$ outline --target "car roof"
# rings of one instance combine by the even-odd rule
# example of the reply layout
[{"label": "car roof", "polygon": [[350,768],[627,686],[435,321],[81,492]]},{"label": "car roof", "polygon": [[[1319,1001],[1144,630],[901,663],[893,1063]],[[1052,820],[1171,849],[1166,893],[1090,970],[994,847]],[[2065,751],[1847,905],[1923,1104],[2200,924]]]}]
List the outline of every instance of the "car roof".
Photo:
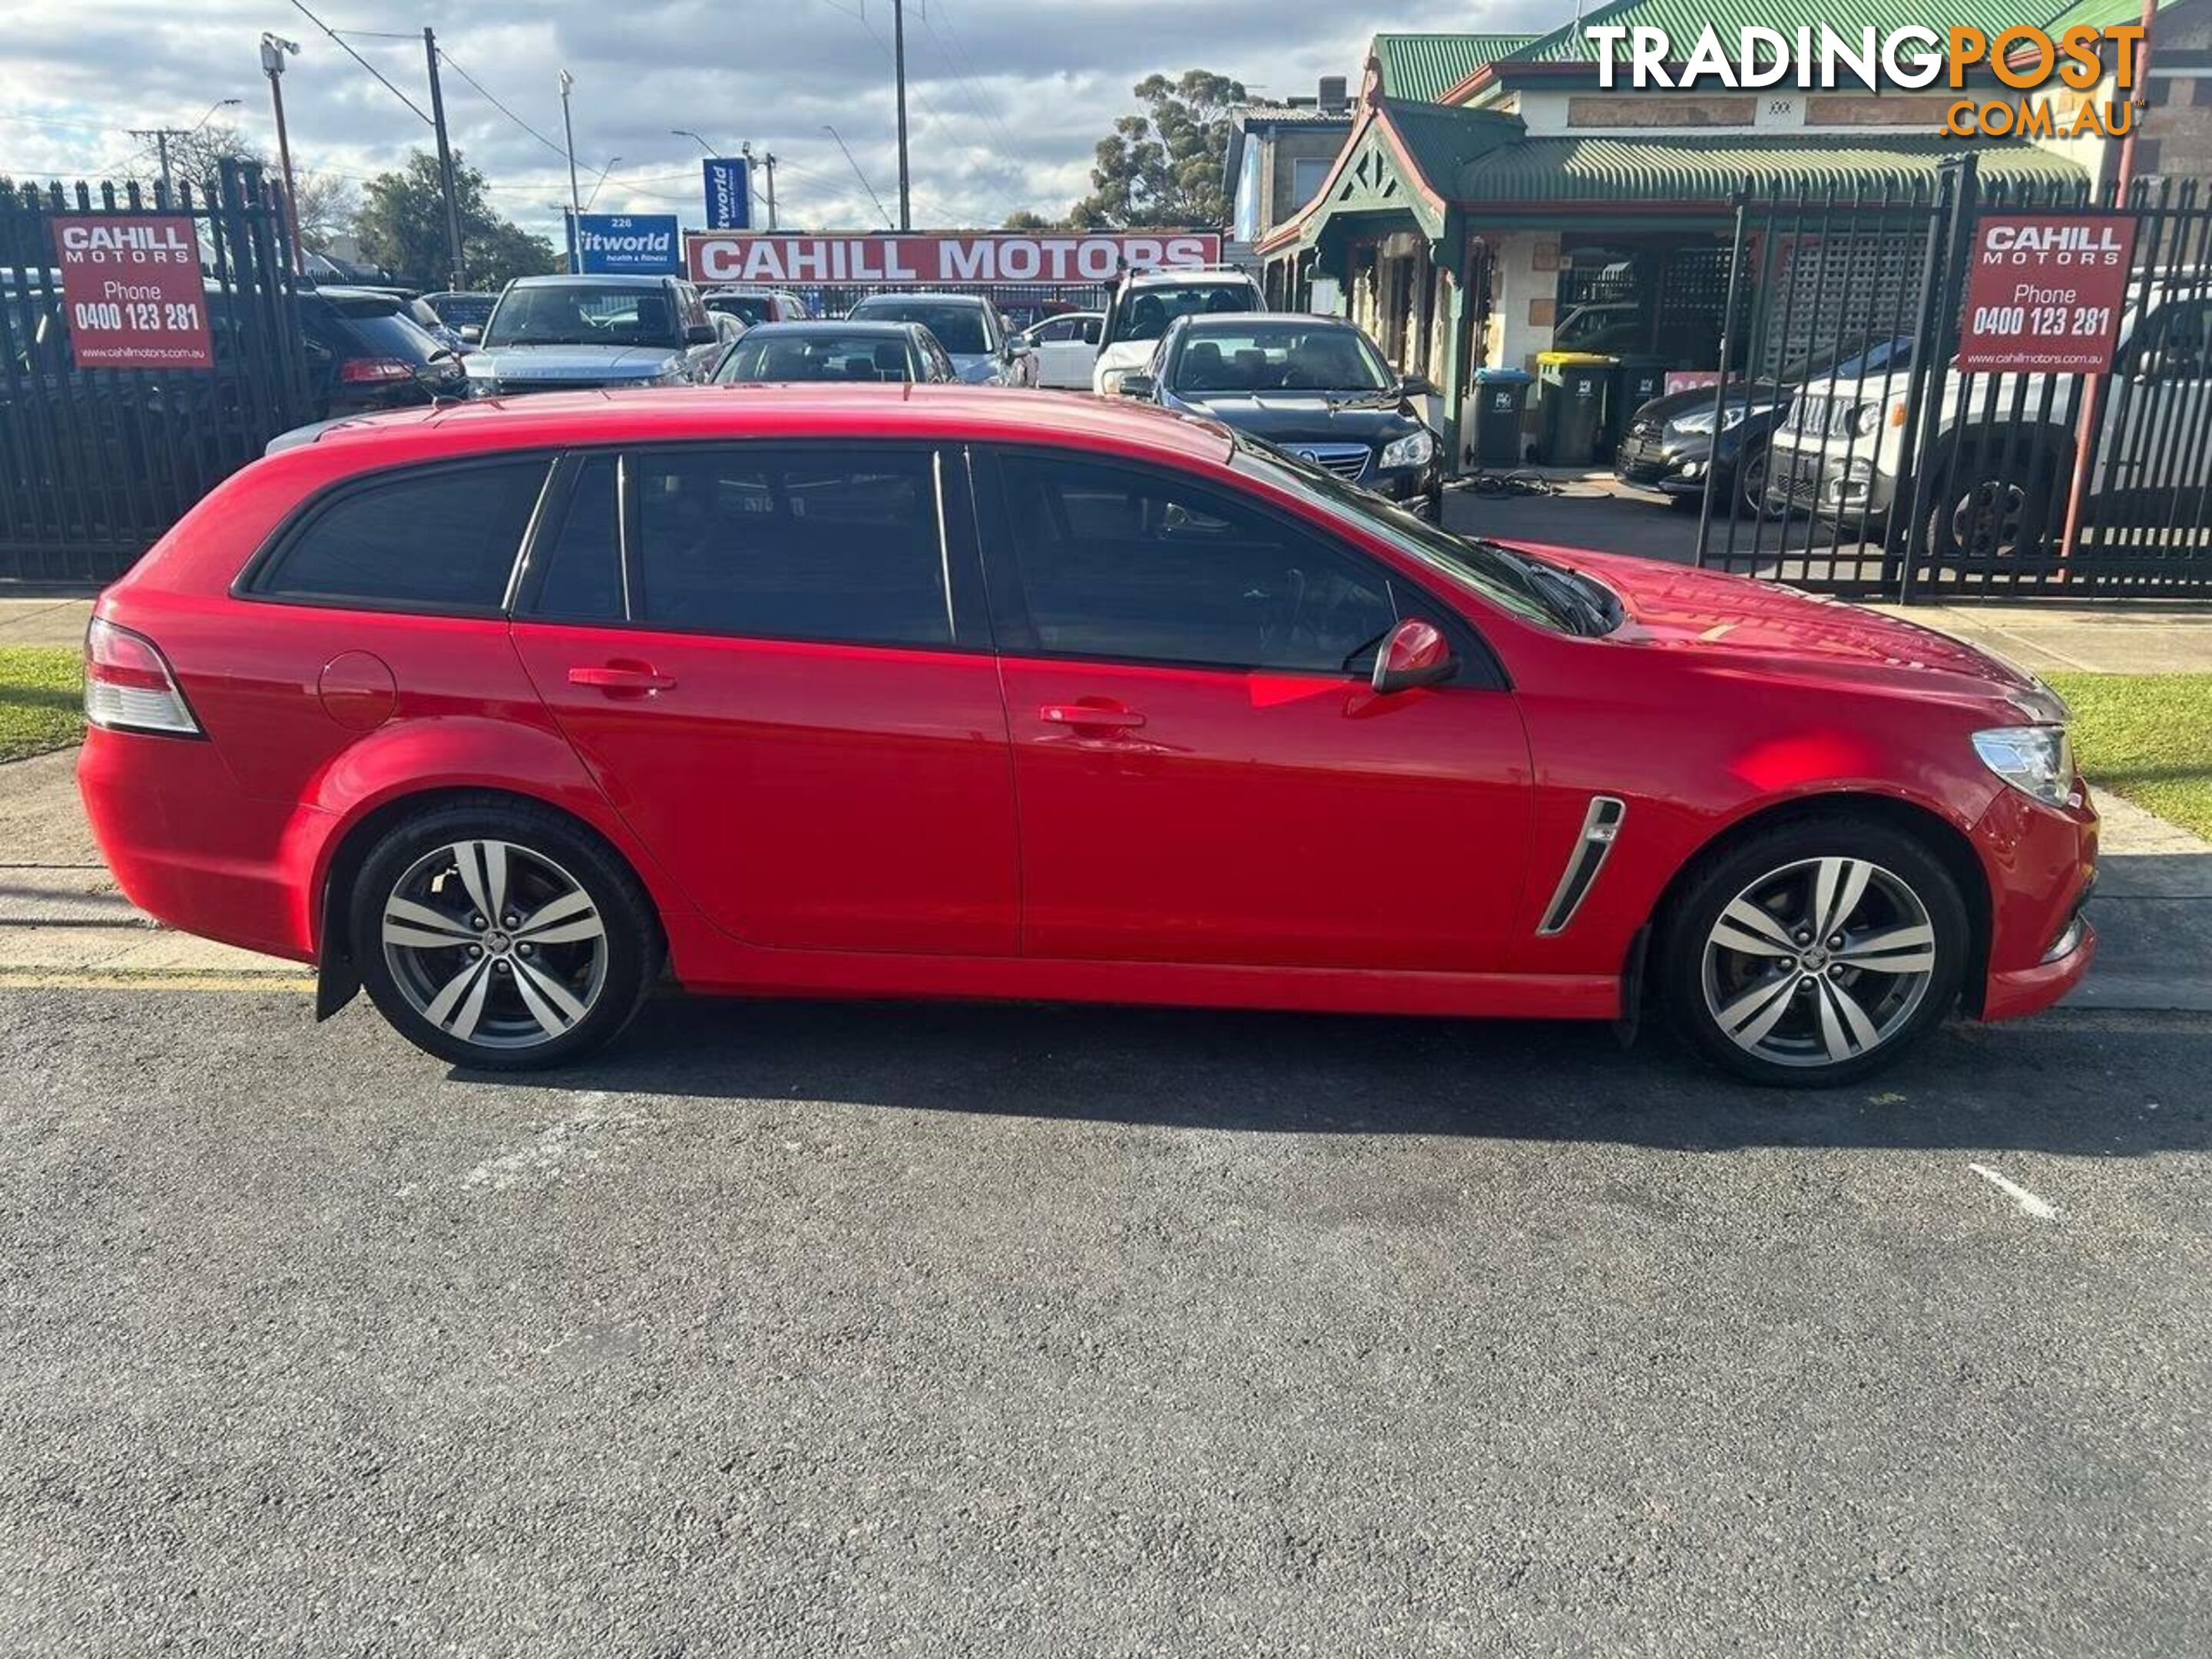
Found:
[{"label": "car roof", "polygon": [[748,331],[747,339],[769,336],[775,337],[820,334],[872,336],[885,337],[908,337],[924,325],[907,320],[893,320],[806,319],[757,325]]},{"label": "car roof", "polygon": [[1217,325],[1232,325],[1244,329],[1261,323],[1287,325],[1310,328],[1330,328],[1358,332],[1357,325],[1346,319],[1323,313],[1249,311],[1243,312],[1194,313],[1176,319],[1170,327],[1194,333]]},{"label": "car roof", "polygon": [[447,404],[342,421],[289,454],[343,453],[350,471],[489,453],[587,445],[805,437],[923,439],[946,441],[1066,441],[1077,447],[1139,450],[1220,463],[1228,457],[1234,440],[1214,422],[1170,413],[1151,405],[963,386],[805,382],[548,393]]},{"label": "car roof", "polygon": [[855,305],[854,309],[879,301],[924,301],[940,304],[949,303],[983,308],[994,303],[986,296],[927,290],[896,291],[865,295]]},{"label": "car roof", "polygon": [[1156,267],[1133,272],[1127,280],[1128,287],[1221,284],[1238,283],[1257,289],[1257,280],[1249,273],[1235,267],[1206,266],[1203,267]]},{"label": "car roof", "polygon": [[672,275],[617,273],[598,275],[585,273],[562,273],[514,278],[509,284],[509,288],[545,288],[571,285],[589,285],[598,287],[635,287],[642,289],[657,287],[676,278]]}]

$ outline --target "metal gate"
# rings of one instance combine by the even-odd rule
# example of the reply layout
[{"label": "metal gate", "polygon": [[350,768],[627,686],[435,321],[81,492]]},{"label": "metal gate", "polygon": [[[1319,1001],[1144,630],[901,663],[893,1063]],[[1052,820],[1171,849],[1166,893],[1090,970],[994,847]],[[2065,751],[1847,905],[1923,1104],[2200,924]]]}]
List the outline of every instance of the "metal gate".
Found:
[{"label": "metal gate", "polygon": [[[1980,184],[1971,156],[1946,165],[1933,185],[1867,198],[1747,196],[1738,198],[1720,374],[1711,412],[1717,464],[1709,472],[1697,544],[1699,564],[1857,597],[2180,595],[2212,589],[2212,205],[2200,201],[2197,181],[2160,181],[2094,196],[2081,185],[2013,191]],[[1958,368],[1977,226],[1988,216],[2045,213],[2080,216],[2083,224],[2133,228],[2112,367],[2098,374]]]},{"label": "metal gate", "polygon": [[[148,198],[137,184],[61,186],[0,195],[0,578],[70,582],[103,581],[122,573],[207,490],[260,453],[270,438],[310,418],[307,366],[282,202],[253,167],[225,162],[211,192],[157,186]],[[202,255],[214,365],[213,368],[79,368],[74,361],[51,225],[53,216],[151,213],[188,215]]]}]

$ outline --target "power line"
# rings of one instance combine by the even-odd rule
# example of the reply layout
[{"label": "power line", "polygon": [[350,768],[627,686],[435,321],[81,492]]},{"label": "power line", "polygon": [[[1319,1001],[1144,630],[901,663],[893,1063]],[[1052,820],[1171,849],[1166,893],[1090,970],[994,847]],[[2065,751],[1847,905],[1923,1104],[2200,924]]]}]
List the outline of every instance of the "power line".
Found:
[{"label": "power line", "polygon": [[514,125],[556,155],[566,158],[567,150],[524,121],[478,82],[441,46],[438,50],[441,58]]},{"label": "power line", "polygon": [[290,3],[388,90],[428,125],[436,126],[432,118],[364,58],[343,40],[337,33],[314,14],[300,0],[290,0]]}]

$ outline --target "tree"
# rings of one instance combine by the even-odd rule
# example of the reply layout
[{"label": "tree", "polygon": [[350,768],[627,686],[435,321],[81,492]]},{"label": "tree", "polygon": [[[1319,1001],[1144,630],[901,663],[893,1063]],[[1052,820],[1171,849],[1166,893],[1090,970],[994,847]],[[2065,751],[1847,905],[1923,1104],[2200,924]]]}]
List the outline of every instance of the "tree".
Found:
[{"label": "tree", "polygon": [[[443,288],[450,267],[447,224],[437,160],[430,152],[416,149],[401,169],[376,176],[364,185],[355,230],[366,260],[396,271],[413,284]],[[526,232],[495,212],[486,201],[484,175],[465,164],[458,150],[453,158],[465,262],[465,283],[495,289],[514,276],[550,273],[555,268],[555,252],[547,239]]]},{"label": "tree", "polygon": [[1044,216],[1027,209],[1019,209],[1007,216],[1001,227],[1003,230],[1013,232],[1039,231],[1055,228],[1054,222]]},{"label": "tree", "polygon": [[1220,224],[1231,210],[1223,179],[1231,130],[1230,112],[1247,97],[1243,84],[1210,71],[1191,70],[1173,80],[1156,73],[1132,88],[1145,110],[1118,119],[1114,132],[1096,147],[1092,194],[1076,204],[1068,217],[1074,224],[1106,228]]},{"label": "tree", "polygon": [[337,175],[309,170],[296,173],[294,209],[301,243],[307,252],[327,253],[335,240],[351,234],[361,207],[360,193],[350,181]]}]

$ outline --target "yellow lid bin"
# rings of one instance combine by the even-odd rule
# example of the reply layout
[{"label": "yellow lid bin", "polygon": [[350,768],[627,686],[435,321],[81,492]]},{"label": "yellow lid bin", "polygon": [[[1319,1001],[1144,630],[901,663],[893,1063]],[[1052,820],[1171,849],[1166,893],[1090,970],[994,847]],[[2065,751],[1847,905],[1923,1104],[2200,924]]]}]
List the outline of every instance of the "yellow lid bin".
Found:
[{"label": "yellow lid bin", "polygon": [[1545,465],[1588,467],[1595,463],[1605,426],[1605,410],[1617,360],[1607,355],[1571,351],[1545,351],[1536,356],[1540,391],[1539,458]]}]

